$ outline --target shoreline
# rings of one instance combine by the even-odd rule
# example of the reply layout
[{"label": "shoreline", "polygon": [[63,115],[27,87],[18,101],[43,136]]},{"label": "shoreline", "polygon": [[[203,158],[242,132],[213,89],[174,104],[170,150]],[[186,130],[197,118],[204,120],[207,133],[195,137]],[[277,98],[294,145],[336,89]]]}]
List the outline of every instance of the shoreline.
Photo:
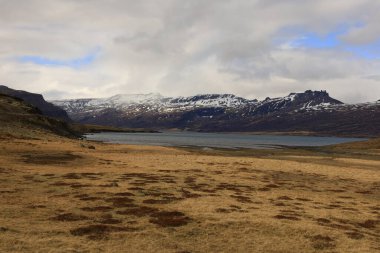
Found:
[{"label": "shoreline", "polygon": [[[279,138],[276,143],[276,139],[262,140],[258,139],[246,140],[242,142],[238,138],[244,136],[244,134],[238,133],[210,133],[183,131],[163,131],[150,140],[150,132],[146,135],[135,137],[133,134],[129,137],[125,139],[121,138],[115,139],[116,137],[112,136],[113,132],[89,133],[82,135],[87,140],[92,141],[96,141],[114,144],[126,144],[152,146],[176,147],[181,148],[198,148],[203,149],[207,148],[212,149],[231,149],[235,150],[244,149],[275,149],[298,148],[314,148],[335,145],[341,143],[350,143],[368,141],[368,138],[355,138],[333,137],[301,136],[277,135],[248,135],[251,136],[256,136],[273,138]],[[282,137],[316,138],[314,145],[302,145],[306,140],[298,140],[299,143],[292,143],[292,140],[280,139]],[[325,141],[331,139],[328,143],[320,143],[317,138],[321,138]],[[204,143],[203,138],[210,138],[208,143]],[[231,137],[235,135],[238,137],[237,139],[231,139]],[[192,141],[188,142],[185,140],[192,137]],[[97,137],[96,134],[106,134],[102,135]],[[181,138],[181,140],[172,139],[175,138]],[[308,142],[313,142],[312,140],[308,140]],[[222,138],[226,138],[224,142]],[[218,134],[221,138],[219,139]]]},{"label": "shoreline", "polygon": [[160,129],[157,131],[164,132],[190,132],[199,133],[230,134],[235,134],[258,135],[271,135],[275,136],[279,135],[286,136],[300,136],[321,137],[325,137],[348,138],[364,138],[369,139],[380,138],[380,136],[364,134],[358,134],[360,135],[352,134],[333,134],[316,132],[304,131],[240,131],[226,131],[228,132],[223,131],[211,132],[208,131],[194,130],[168,129]]}]

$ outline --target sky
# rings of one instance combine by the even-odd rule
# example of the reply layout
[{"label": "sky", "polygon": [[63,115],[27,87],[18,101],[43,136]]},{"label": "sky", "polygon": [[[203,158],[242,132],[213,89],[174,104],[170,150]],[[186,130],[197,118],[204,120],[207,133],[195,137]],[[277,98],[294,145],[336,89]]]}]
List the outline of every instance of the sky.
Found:
[{"label": "sky", "polygon": [[347,103],[374,101],[380,98],[380,1],[368,0],[161,0],[0,0],[0,84],[15,88],[43,94],[48,99],[104,97],[122,93],[128,94],[157,92],[167,96],[186,96],[207,93],[229,93],[248,98],[278,97],[307,90],[327,90],[331,96]]}]

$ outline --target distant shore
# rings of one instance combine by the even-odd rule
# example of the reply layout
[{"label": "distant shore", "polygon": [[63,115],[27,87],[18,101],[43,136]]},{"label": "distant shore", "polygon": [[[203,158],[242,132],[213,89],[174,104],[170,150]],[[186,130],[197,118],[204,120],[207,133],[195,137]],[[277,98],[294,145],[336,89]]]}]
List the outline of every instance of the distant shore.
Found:
[{"label": "distant shore", "polygon": [[125,128],[108,126],[96,125],[83,124],[75,123],[70,124],[70,125],[72,129],[83,134],[90,133],[110,132],[129,133],[159,133],[159,131],[150,129],[140,128]]},{"label": "distant shore", "polygon": [[212,133],[235,134],[258,135],[271,135],[294,136],[302,136],[323,137],[327,137],[358,138],[379,138],[380,136],[376,136],[365,134],[335,134],[318,132],[306,131],[218,131],[214,132],[206,131],[201,131],[197,130],[187,129],[169,128],[171,129],[160,129],[156,131],[159,132],[187,132]]}]

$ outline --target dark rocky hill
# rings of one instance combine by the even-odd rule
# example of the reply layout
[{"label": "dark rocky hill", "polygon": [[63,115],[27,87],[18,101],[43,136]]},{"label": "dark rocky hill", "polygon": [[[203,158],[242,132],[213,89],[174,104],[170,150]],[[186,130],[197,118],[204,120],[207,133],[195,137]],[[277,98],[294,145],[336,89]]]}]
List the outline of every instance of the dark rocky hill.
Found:
[{"label": "dark rocky hill", "polygon": [[0,94],[0,138],[45,138],[47,134],[51,134],[68,137],[76,137],[80,136],[77,132],[73,131],[69,124],[64,121],[42,115],[40,110],[21,99],[11,96]]},{"label": "dark rocky hill", "polygon": [[10,88],[6,86],[0,85],[0,94],[3,94],[19,98],[39,109],[42,113],[43,115],[66,121],[71,121],[66,111],[59,107],[53,104],[46,101],[45,100],[41,94],[37,94],[24,91],[20,90],[15,90]]}]

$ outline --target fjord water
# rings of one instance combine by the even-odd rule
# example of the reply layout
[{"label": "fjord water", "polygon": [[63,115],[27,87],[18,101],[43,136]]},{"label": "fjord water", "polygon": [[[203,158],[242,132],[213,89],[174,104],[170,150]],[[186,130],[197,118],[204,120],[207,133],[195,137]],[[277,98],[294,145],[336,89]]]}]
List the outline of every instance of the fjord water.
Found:
[{"label": "fjord water", "polygon": [[89,140],[100,141],[110,143],[141,145],[168,146],[193,146],[204,147],[227,148],[273,148],[279,146],[322,146],[357,141],[366,140],[359,138],[320,137],[302,136],[291,136],[269,135],[256,135],[232,133],[207,133],[189,132],[185,131],[183,132],[142,133],[116,133],[106,132],[91,134],[87,134],[86,137]]}]

